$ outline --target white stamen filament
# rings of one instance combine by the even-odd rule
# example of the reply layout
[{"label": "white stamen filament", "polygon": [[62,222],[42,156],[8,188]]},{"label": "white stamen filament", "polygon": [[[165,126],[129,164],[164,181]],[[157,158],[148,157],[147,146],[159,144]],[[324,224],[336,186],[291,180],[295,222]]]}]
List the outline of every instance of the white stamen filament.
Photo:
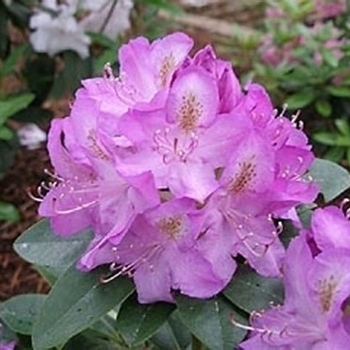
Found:
[{"label": "white stamen filament", "polygon": [[44,169],[44,173],[48,175],[52,178],[57,181],[60,181],[61,182],[65,180],[56,173],[53,173],[47,169]]},{"label": "white stamen filament", "polygon": [[[241,224],[237,224],[234,211],[229,209],[230,210],[226,210],[225,216],[232,226],[236,228],[235,232],[236,232],[239,239],[244,245],[254,256],[259,257],[263,257],[266,253],[270,245],[274,243],[278,235],[283,229],[282,223],[278,223],[277,231],[271,231],[272,236],[271,241],[263,244],[258,242],[250,242],[250,239],[253,239],[254,236],[258,238],[258,237],[255,233],[251,231],[243,235],[242,230],[244,226]],[[263,250],[261,252],[257,252],[258,248]]]},{"label": "white stamen filament", "polygon": [[[55,208],[54,209],[55,213],[62,215],[69,214],[71,214],[78,211],[89,208],[90,207],[99,204],[99,200],[95,200],[90,202],[84,203],[82,203],[73,208],[63,210]],[[55,207],[57,202],[55,201],[54,200],[53,205]]]},{"label": "white stamen filament", "polygon": [[[102,283],[108,283],[123,275],[127,275],[128,277],[132,277],[134,271],[151,259],[158,253],[163,249],[159,244],[154,246],[148,247],[142,255],[132,262],[128,264],[122,265],[117,262],[113,262],[110,266],[110,270],[112,273],[110,276],[101,276],[100,281]],[[152,263],[149,267],[153,269]],[[113,251],[117,252],[117,248]],[[115,273],[112,272],[118,271]],[[130,248],[131,249],[134,247]]]},{"label": "white stamen filament", "polygon": [[172,161],[176,159],[183,162],[186,162],[191,153],[197,148],[198,144],[198,136],[193,132],[191,133],[188,145],[184,144],[182,138],[172,137],[170,135],[170,128],[166,128],[162,130],[159,129],[154,132],[153,137],[154,144],[154,148],[161,156],[162,154],[164,164],[168,164]]}]

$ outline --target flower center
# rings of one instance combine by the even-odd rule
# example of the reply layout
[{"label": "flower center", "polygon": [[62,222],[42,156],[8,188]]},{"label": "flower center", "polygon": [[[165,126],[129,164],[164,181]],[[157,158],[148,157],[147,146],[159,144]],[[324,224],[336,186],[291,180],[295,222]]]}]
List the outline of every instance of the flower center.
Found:
[{"label": "flower center", "polygon": [[336,291],[337,285],[338,284],[333,275],[327,280],[319,280],[317,284],[317,288],[320,300],[322,311],[325,313],[329,311],[331,307],[333,297]]},{"label": "flower center", "polygon": [[191,92],[182,97],[182,102],[180,107],[177,112],[177,119],[181,130],[187,133],[192,132],[196,129],[199,120],[203,112],[203,107],[201,103],[197,99],[196,95]]},{"label": "flower center", "polygon": [[102,160],[109,161],[110,159],[110,158],[97,143],[95,130],[91,129],[90,129],[88,134],[87,139],[89,142],[89,147],[92,152],[99,158]]},{"label": "flower center", "polygon": [[171,52],[171,54],[165,57],[162,62],[161,67],[159,71],[160,86],[163,87],[165,87],[167,83],[169,73],[171,72],[175,65],[175,61],[174,57]]},{"label": "flower center", "polygon": [[256,176],[257,175],[256,170],[256,165],[251,162],[243,162],[239,163],[239,169],[240,167],[238,174],[232,178],[228,185],[228,191],[236,194],[245,192],[249,187]]},{"label": "flower center", "polygon": [[177,239],[180,235],[182,226],[182,222],[181,217],[166,217],[168,218],[163,218],[159,220],[158,225],[159,229],[170,238],[173,239]]}]

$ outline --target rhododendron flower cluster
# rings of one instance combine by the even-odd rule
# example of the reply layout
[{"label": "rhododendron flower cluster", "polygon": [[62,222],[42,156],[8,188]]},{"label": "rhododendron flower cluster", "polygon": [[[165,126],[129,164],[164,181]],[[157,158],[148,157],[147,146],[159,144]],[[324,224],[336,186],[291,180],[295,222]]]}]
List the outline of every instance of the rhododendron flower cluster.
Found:
[{"label": "rhododendron flower cluster", "polygon": [[253,313],[251,319],[251,327],[245,327],[252,330],[251,337],[240,345],[242,349],[270,349],[348,349],[350,340],[350,320],[348,310],[348,298],[350,294],[350,223],[339,208],[332,206],[325,209],[317,209],[312,218],[310,231],[302,231],[300,235],[292,241],[288,248],[283,269],[284,273],[285,297],[284,305],[275,307],[263,313]]},{"label": "rhododendron flower cluster", "polygon": [[210,297],[221,291],[231,279],[236,269],[235,257],[241,254],[258,273],[267,276],[280,276],[285,252],[278,236],[281,229],[277,218],[294,218],[296,205],[313,201],[319,189],[306,175],[314,157],[306,136],[299,127],[295,117],[290,119],[274,110],[266,91],[258,84],[250,84],[243,90],[230,64],[217,58],[210,45],[190,57],[193,41],[183,33],[175,33],[150,43],[146,38],[139,37],[122,46],[119,52],[120,71],[117,77],[107,64],[103,77],[85,80],[77,92],[69,117],[53,120],[48,139],[48,148],[54,170],[50,187],[44,186],[48,193],[43,196],[39,211],[42,216],[50,218],[54,231],[61,236],[73,235],[88,227],[93,228],[94,238],[78,263],[79,269],[90,270],[100,265],[109,264],[111,273],[102,279],[107,282],[121,275],[133,277],[140,302],[173,301],[173,291],[200,298]]}]

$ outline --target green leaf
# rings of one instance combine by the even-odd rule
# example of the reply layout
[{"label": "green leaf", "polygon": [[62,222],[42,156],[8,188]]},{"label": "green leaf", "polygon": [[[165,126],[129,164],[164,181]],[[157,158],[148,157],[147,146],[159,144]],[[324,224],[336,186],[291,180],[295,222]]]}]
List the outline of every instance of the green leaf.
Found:
[{"label": "green leaf", "polygon": [[346,151],[346,158],[348,165],[349,168],[350,164],[350,149],[349,147]]},{"label": "green leaf", "polygon": [[21,334],[31,334],[34,322],[43,305],[47,295],[33,294],[22,295],[16,296],[4,302],[0,306],[0,312],[1,318],[6,325],[14,331]]},{"label": "green leaf", "polygon": [[330,161],[321,159],[316,159],[313,164],[309,172],[314,181],[320,185],[322,193],[326,202],[328,202],[336,198],[348,188],[350,187],[350,176],[348,171],[339,165]]},{"label": "green leaf", "polygon": [[25,93],[27,94],[23,94],[16,96],[12,96],[8,97],[4,100],[0,100],[0,126],[3,125],[6,120],[14,114],[28,106],[33,100],[35,96],[36,95],[29,93]]},{"label": "green leaf", "polygon": [[81,83],[81,80],[91,76],[92,70],[92,58],[81,59],[79,55],[72,51],[66,51],[63,53],[64,63],[64,67],[62,71],[58,74],[55,80],[51,91],[50,92],[50,98],[56,99],[66,95],[67,93],[71,93],[79,87]]},{"label": "green leaf", "polygon": [[188,329],[183,323],[180,318],[178,310],[175,310],[170,316],[167,321],[160,328],[155,335],[151,338],[151,342],[156,346],[156,349],[163,350],[172,350],[187,349],[191,341],[191,334]]},{"label": "green leaf", "polygon": [[341,86],[330,86],[325,89],[332,95],[338,97],[350,97],[350,89],[349,87]]},{"label": "green leaf", "polygon": [[1,125],[3,126],[0,126],[0,139],[3,140],[7,141],[11,140],[14,136],[14,131],[5,125]]},{"label": "green leaf", "polygon": [[6,59],[1,67],[0,72],[0,76],[3,77],[13,72],[16,68],[16,66],[18,62],[23,56],[25,52],[28,47],[28,45],[26,45],[22,44],[22,45],[16,47]]},{"label": "green leaf", "polygon": [[322,57],[327,64],[331,67],[336,68],[339,64],[339,60],[336,56],[332,51],[327,49],[322,49],[321,52]]},{"label": "green leaf", "polygon": [[56,282],[61,274],[65,272],[66,268],[61,266],[57,267],[46,266],[42,265],[34,265],[35,268],[40,274],[50,285],[51,287]]},{"label": "green leaf", "polygon": [[94,332],[85,331],[77,335],[70,339],[69,339],[68,343],[64,345],[63,350],[125,350],[128,349],[124,346],[119,346],[113,342],[108,339],[101,337],[97,334],[92,333]]},{"label": "green leaf", "polygon": [[117,45],[116,41],[115,41],[111,39],[107,36],[101,33],[93,32],[89,32],[86,34],[88,34],[92,41],[92,42],[107,48],[115,50],[114,51],[114,55],[116,56],[117,49],[116,46]]},{"label": "green leaf", "polygon": [[332,107],[328,100],[317,100],[315,103],[315,107],[317,112],[322,116],[324,117],[328,117],[331,115],[332,111]]},{"label": "green leaf", "polygon": [[259,310],[265,309],[272,303],[279,304],[283,302],[283,287],[281,281],[276,278],[269,278],[260,276],[250,268],[242,264],[237,271],[229,284],[225,289],[223,293],[230,301],[240,308],[248,313]]},{"label": "green leaf", "polygon": [[350,137],[345,136],[330,132],[318,132],[313,135],[313,139],[323,144],[330,146],[342,146],[349,147],[350,145]]},{"label": "green leaf", "polygon": [[68,237],[62,237],[53,233],[50,227],[49,221],[45,219],[33,225],[27,230],[15,241],[14,246],[15,251],[24,259],[30,263],[52,267],[56,267],[63,266],[68,267],[79,258],[91,240],[92,235],[91,231],[87,231]]},{"label": "green leaf", "polygon": [[134,288],[132,283],[129,279],[121,277],[107,284],[103,284],[99,281],[102,271],[98,269],[92,272],[86,273],[77,270],[74,264],[65,272],[60,277],[52,289],[33,327],[33,338],[32,338],[34,349],[46,349],[65,343],[68,339],[82,331],[93,324],[109,311],[124,301],[132,292]]},{"label": "green leaf", "polygon": [[38,106],[42,105],[47,98],[48,94],[52,87],[53,83],[56,79],[56,74],[57,62],[52,58],[45,54],[40,54],[36,53],[34,57],[33,55],[30,60],[26,60],[24,64],[23,70],[23,74],[27,84],[29,90],[35,94],[35,105]]},{"label": "green leaf", "polygon": [[246,331],[234,326],[231,322],[232,315],[238,323],[245,322],[245,318],[241,316],[230,302],[222,296],[219,296],[208,300],[194,299],[180,295],[176,297],[176,303],[178,307],[180,317],[182,321],[196,337],[201,342],[207,346],[210,350],[231,350],[237,346],[244,338]]},{"label": "green leaf", "polygon": [[180,15],[184,13],[182,9],[177,5],[173,4],[170,2],[166,0],[142,0],[142,2],[146,3],[147,6],[153,6],[157,8],[157,9],[161,9],[165,10],[174,15]]},{"label": "green leaf", "polygon": [[318,142],[329,146],[333,146],[335,145],[335,141],[333,135],[333,133],[329,132],[317,132],[312,135],[312,137],[313,139]]},{"label": "green leaf", "polygon": [[148,304],[140,304],[137,300],[136,295],[132,295],[124,302],[119,311],[116,324],[119,331],[126,341],[133,346],[140,345],[152,336],[164,323],[168,318],[170,314],[174,311],[175,307],[174,305],[163,302]]},{"label": "green leaf", "polygon": [[350,138],[350,127],[349,122],[348,120],[344,118],[345,119],[338,119],[334,120],[334,123],[337,128],[341,134],[349,138]]},{"label": "green leaf", "polygon": [[20,216],[18,211],[16,207],[12,204],[1,201],[0,202],[0,220],[2,220],[12,222],[16,222],[20,220]]},{"label": "green leaf", "polygon": [[324,155],[324,159],[326,159],[336,163],[338,163],[343,159],[347,149],[343,147],[330,147],[326,152]]},{"label": "green leaf", "polygon": [[111,64],[115,63],[117,58],[116,55],[116,51],[115,46],[113,49],[109,49],[105,50],[104,51],[101,55],[93,60],[93,70],[96,75],[100,75],[103,70],[104,67],[107,62]]},{"label": "green leaf", "polygon": [[[10,329],[5,323],[1,321],[1,317],[0,319],[0,323],[1,335],[1,342],[8,343],[15,340],[17,344],[18,340],[18,339],[15,332]],[[0,7],[0,12],[1,10],[1,5]],[[20,350],[22,350],[21,348]]]},{"label": "green leaf", "polygon": [[311,103],[315,98],[315,95],[313,91],[301,91],[299,92],[294,94],[287,98],[286,103],[287,104],[289,109],[296,109],[305,107]]}]

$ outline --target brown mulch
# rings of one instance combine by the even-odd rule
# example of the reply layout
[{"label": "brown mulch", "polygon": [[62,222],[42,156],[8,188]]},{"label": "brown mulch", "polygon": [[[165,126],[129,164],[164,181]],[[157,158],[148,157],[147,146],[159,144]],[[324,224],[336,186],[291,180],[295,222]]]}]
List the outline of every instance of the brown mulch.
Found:
[{"label": "brown mulch", "polygon": [[27,190],[29,186],[35,188],[39,183],[43,176],[43,172],[44,168],[49,167],[49,161],[45,145],[36,150],[28,150],[22,147],[16,155],[15,162],[13,166],[9,169],[6,175],[0,182],[0,196],[2,200],[12,203],[19,209],[21,219],[18,223],[11,223],[0,221],[0,300],[5,300],[15,295],[25,293],[43,293],[47,292],[49,288],[47,284],[32,267],[17,255],[12,249],[12,245],[15,239],[26,229],[38,220],[37,210],[38,204],[28,197]]}]

